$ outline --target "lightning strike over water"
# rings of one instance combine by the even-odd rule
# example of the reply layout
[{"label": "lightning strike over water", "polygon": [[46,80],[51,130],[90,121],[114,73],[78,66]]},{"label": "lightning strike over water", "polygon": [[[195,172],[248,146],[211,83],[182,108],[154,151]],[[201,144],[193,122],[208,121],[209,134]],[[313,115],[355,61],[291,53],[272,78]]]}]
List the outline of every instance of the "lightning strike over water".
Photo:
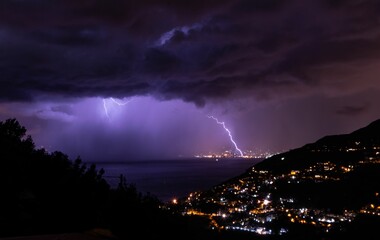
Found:
[{"label": "lightning strike over water", "polygon": [[[129,103],[130,101],[131,103],[131,100],[123,101],[116,100],[113,98],[109,98],[112,102],[113,103],[119,106],[123,106]],[[103,105],[105,113],[108,118],[110,118],[108,109],[107,104],[107,99],[103,99]]]},{"label": "lightning strike over water", "polygon": [[226,127],[224,122],[220,122],[218,119],[213,116],[208,116],[208,118],[210,118],[214,119],[217,123],[217,124],[222,125],[226,132],[228,133],[230,140],[233,144],[237,152],[238,151],[240,155],[240,157],[244,157],[244,156],[243,152],[239,149],[236,143],[233,139],[232,135],[229,129]]}]

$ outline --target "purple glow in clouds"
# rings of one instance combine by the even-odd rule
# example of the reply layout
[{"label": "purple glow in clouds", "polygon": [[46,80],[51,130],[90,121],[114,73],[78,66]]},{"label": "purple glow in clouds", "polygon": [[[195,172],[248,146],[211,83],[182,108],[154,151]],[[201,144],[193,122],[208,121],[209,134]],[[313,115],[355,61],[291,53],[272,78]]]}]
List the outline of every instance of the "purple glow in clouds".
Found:
[{"label": "purple glow in clouds", "polygon": [[112,98],[107,99],[103,99],[103,105],[105,113],[108,118],[110,117],[109,115],[108,104],[109,100],[112,101],[110,102],[119,106],[123,106],[129,103],[132,100],[120,101],[122,100],[117,100],[111,97]]},{"label": "purple glow in clouds", "polygon": [[[202,153],[220,152],[234,148],[219,125],[204,116],[212,115],[222,119],[239,139],[239,148],[247,150],[261,149],[272,153],[296,148],[325,136],[351,132],[380,117],[380,87],[379,82],[380,68],[379,1],[352,0],[342,1],[327,0],[321,1],[268,1],[227,0],[223,1],[90,1],[26,1],[2,0],[0,10],[0,120],[16,118],[26,127],[38,146],[45,146],[49,151],[60,150],[74,157],[81,155],[85,161],[120,161],[138,158],[175,158]],[[134,99],[127,105],[124,99]]]},{"label": "purple glow in clouds", "polygon": [[198,108],[193,104],[184,102],[180,100],[160,101],[150,97],[134,97],[132,101],[128,99],[95,98],[73,99],[65,101],[3,104],[0,112],[0,116],[3,120],[5,115],[12,115],[19,119],[20,123],[25,125],[32,136],[38,148],[42,147],[49,151],[61,151],[67,154],[72,158],[79,156],[85,161],[124,161],[140,159],[169,159],[181,157],[191,157],[199,153],[216,152],[227,150],[230,145],[224,134],[218,126],[209,121],[204,116],[211,111],[207,108]]}]

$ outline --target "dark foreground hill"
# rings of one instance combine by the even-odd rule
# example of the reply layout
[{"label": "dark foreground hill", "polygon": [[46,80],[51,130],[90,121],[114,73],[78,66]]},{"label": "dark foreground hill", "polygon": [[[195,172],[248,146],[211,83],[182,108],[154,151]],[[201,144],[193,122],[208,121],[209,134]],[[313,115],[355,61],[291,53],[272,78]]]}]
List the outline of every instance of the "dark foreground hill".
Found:
[{"label": "dark foreground hill", "polygon": [[102,236],[103,238],[122,239],[211,239],[214,235],[204,227],[203,219],[198,220],[194,218],[180,216],[161,208],[161,204],[154,195],[143,195],[137,191],[133,184],[126,183],[122,177],[118,187],[114,189],[110,187],[103,177],[104,171],[93,165],[87,165],[78,158],[72,161],[63,152],[55,152],[49,153],[42,149],[36,149],[31,137],[26,134],[26,129],[15,119],[9,119],[0,123],[0,238],[16,238],[24,235],[24,239],[38,239],[38,236],[53,237],[60,240],[64,236],[76,239],[80,236],[92,237],[86,232],[107,232],[107,236]]},{"label": "dark foreground hill", "polygon": [[79,158],[72,161],[64,153],[58,152],[49,153],[42,149],[36,149],[30,136],[26,136],[26,130],[13,118],[0,123],[0,237],[37,236],[59,236],[66,233],[72,234],[99,231],[108,233],[103,238],[112,239],[215,239],[346,239],[350,237],[368,239],[379,239],[378,227],[380,226],[380,120],[376,121],[361,129],[349,134],[325,137],[314,143],[271,157],[250,168],[243,174],[218,185],[207,191],[194,193],[176,204],[164,205],[154,196],[140,194],[133,184],[128,184],[121,178],[119,186],[115,189],[111,188],[103,178],[104,171],[93,165],[88,166]]},{"label": "dark foreground hill", "polygon": [[379,239],[380,215],[380,120],[376,120],[367,126],[348,134],[329,136],[323,138],[313,143],[276,155],[261,162],[250,168],[244,173],[218,185],[206,191],[194,193],[182,201],[178,210],[184,214],[208,216],[211,220],[211,226],[221,231],[250,233],[255,237],[264,236],[271,239],[346,239],[350,237],[369,239]]}]

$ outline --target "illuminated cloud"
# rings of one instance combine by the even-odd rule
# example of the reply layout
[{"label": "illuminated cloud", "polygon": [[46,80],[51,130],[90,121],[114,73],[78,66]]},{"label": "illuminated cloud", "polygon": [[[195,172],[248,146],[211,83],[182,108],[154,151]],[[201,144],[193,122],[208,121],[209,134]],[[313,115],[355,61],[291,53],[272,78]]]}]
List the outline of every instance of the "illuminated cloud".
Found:
[{"label": "illuminated cloud", "polygon": [[81,2],[73,1],[20,1],[4,0],[0,12],[0,37],[0,67],[2,74],[0,81],[1,101],[32,101],[42,96],[85,97],[126,97],[138,95],[152,95],[159,99],[180,99],[203,106],[209,101],[220,101],[227,98],[251,97],[258,100],[276,99],[278,95],[293,96],[301,91],[311,94],[324,89],[334,89],[339,92],[355,91],[360,77],[360,90],[374,86],[378,73],[377,60],[380,56],[378,18],[379,3],[372,1],[318,1],[306,4],[302,1],[245,1],[193,1],[189,3],[173,1],[126,1],[106,2],[98,0]]},{"label": "illuminated cloud", "polygon": [[[371,0],[349,0],[345,1],[327,0],[315,1],[291,0],[230,0],[158,1],[148,0],[116,1],[90,0],[83,1],[59,0],[55,1],[35,0],[26,1],[2,0],[0,10],[0,118],[17,117],[27,126],[41,145],[64,150],[73,155],[84,155],[89,158],[105,158],[174,156],[230,147],[228,139],[223,131],[205,116],[213,115],[226,122],[243,150],[255,147],[266,148],[276,151],[293,148],[328,134],[348,133],[380,117],[380,109],[375,107],[380,101],[379,77],[380,73],[380,28],[379,24],[380,2]],[[110,103],[112,99],[136,99],[123,107]],[[215,126],[213,134],[207,131]]]}]

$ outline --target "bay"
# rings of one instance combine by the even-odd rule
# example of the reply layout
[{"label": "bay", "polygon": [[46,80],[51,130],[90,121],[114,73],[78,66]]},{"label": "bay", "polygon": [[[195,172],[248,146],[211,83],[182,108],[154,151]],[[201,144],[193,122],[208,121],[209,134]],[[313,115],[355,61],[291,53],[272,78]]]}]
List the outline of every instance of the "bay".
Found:
[{"label": "bay", "polygon": [[104,177],[112,187],[116,187],[120,181],[121,174],[125,177],[127,184],[134,184],[139,192],[143,194],[150,194],[155,196],[163,202],[167,202],[174,198],[180,198],[185,197],[192,192],[206,190],[229,179],[240,175],[250,167],[263,160],[256,158],[221,158],[217,159],[211,158],[186,158],[188,159],[165,160],[157,160],[131,161],[111,163],[95,163],[98,169],[102,168],[105,170]]}]

